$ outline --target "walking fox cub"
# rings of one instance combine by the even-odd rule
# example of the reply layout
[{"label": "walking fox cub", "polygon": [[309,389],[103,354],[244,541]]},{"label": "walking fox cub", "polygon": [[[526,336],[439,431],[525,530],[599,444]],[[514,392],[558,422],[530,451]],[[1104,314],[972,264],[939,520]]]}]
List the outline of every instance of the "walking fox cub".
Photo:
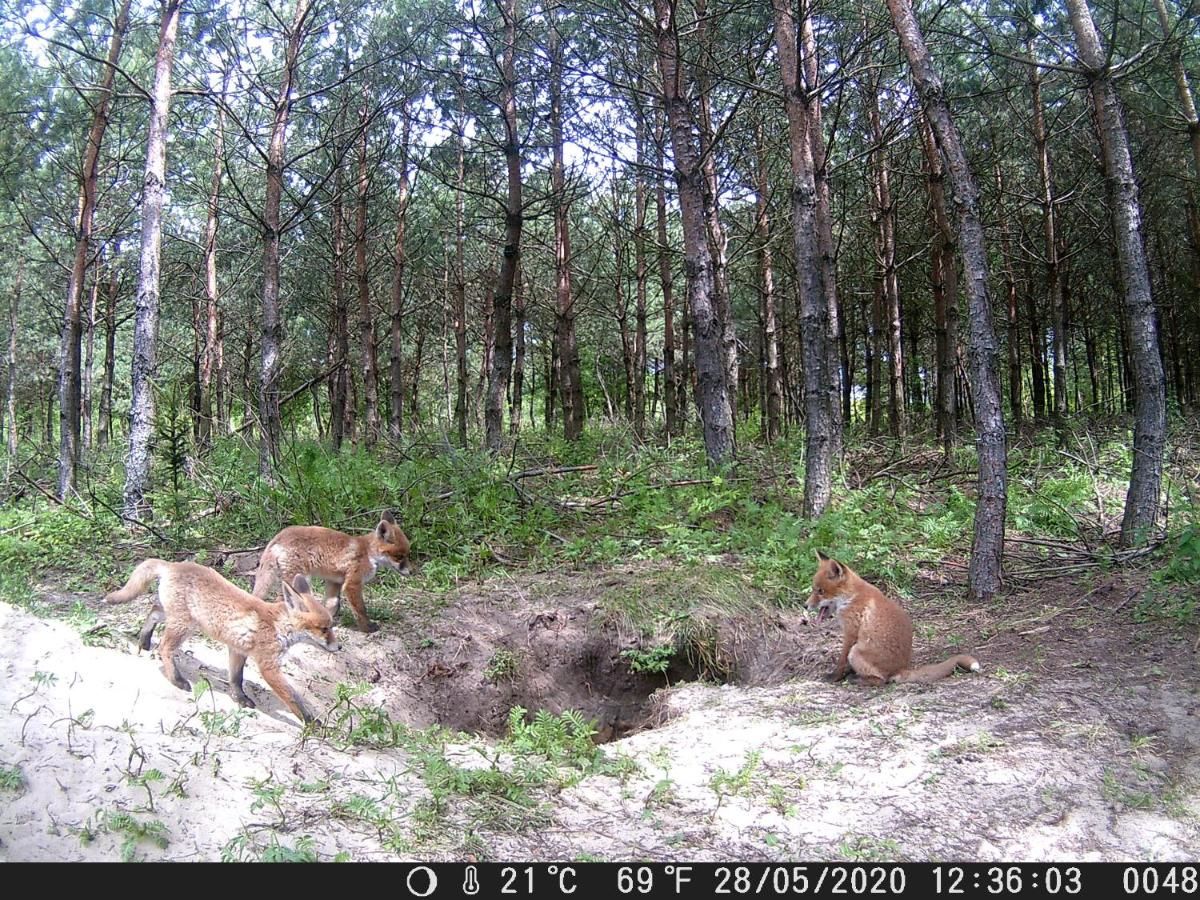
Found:
[{"label": "walking fox cub", "polygon": [[255,707],[243,689],[243,669],[247,657],[254,660],[266,682],[294,714],[307,723],[315,718],[288,682],[281,669],[282,658],[288,648],[303,641],[333,652],[340,648],[332,632],[334,604],[323,604],[312,595],[308,582],[302,575],[283,585],[284,603],[269,603],[251,595],[210,568],[190,562],[171,562],[150,558],[137,565],[124,587],[105,596],[105,603],[125,603],[144,593],[156,579],[159,583],[157,597],[139,635],[139,646],[149,651],[152,632],[160,622],[166,625],[158,647],[164,675],[173,684],[186,692],[192,687],[176,668],[173,655],[185,638],[197,630],[228,645],[230,694],[240,706]]},{"label": "walking fox cub", "polygon": [[806,607],[818,610],[818,623],[823,622],[832,614],[836,614],[843,629],[843,645],[831,680],[838,681],[846,676],[848,663],[864,683],[905,682],[927,683],[946,677],[958,667],[971,671],[980,671],[980,663],[973,657],[962,653],[937,664],[910,669],[913,629],[910,617],[900,604],[886,596],[844,564],[817,551],[819,565],[813,579],[813,590]]},{"label": "walking fox cub", "polygon": [[253,592],[256,597],[268,598],[277,578],[285,583],[297,574],[320,577],[325,581],[327,605],[343,591],[351,606],[358,630],[369,633],[377,631],[379,626],[369,620],[363,598],[363,585],[372,580],[381,565],[407,575],[411,574],[409,559],[410,543],[391,511],[386,511],[373,531],[366,535],[352,536],[321,526],[289,526],[280,531],[268,544],[262,554],[256,571]]}]

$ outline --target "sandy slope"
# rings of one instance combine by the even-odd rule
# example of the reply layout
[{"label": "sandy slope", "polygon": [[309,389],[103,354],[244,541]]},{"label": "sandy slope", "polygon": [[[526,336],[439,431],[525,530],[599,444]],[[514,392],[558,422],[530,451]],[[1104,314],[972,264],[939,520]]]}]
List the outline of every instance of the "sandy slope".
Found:
[{"label": "sandy slope", "polygon": [[[123,643],[116,648],[85,646],[75,627],[0,603],[0,628],[7,637],[0,663],[0,768],[20,771],[22,787],[0,791],[0,860],[112,860],[131,853],[139,859],[214,860],[240,835],[258,844],[307,840],[324,860],[342,852],[354,860],[412,858],[640,859],[854,859],[1193,860],[1200,843],[1195,680],[1161,672],[1117,684],[1098,683],[1103,671],[1064,670],[1047,679],[1017,679],[991,666],[982,675],[957,677],[935,687],[878,691],[805,679],[762,689],[689,684],[665,693],[665,725],[604,746],[606,754],[631,756],[641,768],[628,777],[594,776],[546,798],[548,821],[523,832],[465,820],[451,808],[447,840],[427,842],[405,818],[427,791],[409,756],[401,750],[343,752],[319,740],[301,743],[298,723],[274,704],[239,716],[222,684],[198,701],[167,683],[154,657]],[[335,681],[347,665],[366,666],[400,652],[401,636],[348,636],[343,660],[303,646],[289,660],[293,682],[314,689],[306,675]],[[410,841],[382,840],[382,830],[330,811],[349,802],[376,804]],[[225,653],[201,640],[189,641],[183,672],[224,675]],[[165,848],[146,837],[127,847],[119,811],[144,824],[162,822]],[[252,666],[247,669],[248,688],[255,698],[269,698]],[[224,714],[223,729],[203,715]],[[464,743],[462,758],[482,758]]]}]

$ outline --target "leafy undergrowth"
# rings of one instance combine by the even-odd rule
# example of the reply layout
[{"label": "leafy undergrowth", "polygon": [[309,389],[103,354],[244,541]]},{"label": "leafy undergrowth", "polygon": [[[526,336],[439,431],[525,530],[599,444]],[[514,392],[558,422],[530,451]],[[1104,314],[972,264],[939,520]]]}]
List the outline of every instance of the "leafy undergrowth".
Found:
[{"label": "leafy undergrowth", "polygon": [[[802,602],[817,548],[844,559],[870,579],[904,593],[921,566],[959,564],[969,555],[974,509],[974,450],[961,445],[948,459],[930,445],[852,438],[831,507],[815,522],[803,517],[803,438],[797,433],[766,449],[744,434],[737,465],[711,474],[698,441],[680,438],[667,447],[640,443],[624,428],[592,429],[575,445],[543,432],[526,432],[500,457],[454,448],[442,436],[418,435],[407,445],[334,453],[313,442],[288,443],[274,484],[256,477],[257,451],[240,439],[223,439],[180,480],[178,452],[159,457],[152,503],[158,513],[130,535],[119,519],[122,470],[112,449],[92,462],[81,497],[63,507],[13,481],[0,518],[0,597],[36,610],[39,581],[84,593],[112,589],[135,559],[151,554],[220,564],[228,550],[260,548],[283,524],[318,523],[356,533],[372,527],[382,509],[395,509],[411,540],[425,590],[436,592],[520,566],[543,570],[650,560],[730,572],[700,580],[719,586],[715,592],[682,578],[667,580],[654,595],[631,599],[617,610],[645,630],[671,616],[690,615],[713,603],[725,608],[762,601],[787,607]],[[1008,524],[1014,575],[1065,562],[1056,547],[1072,547],[1071,564],[1106,568],[1122,560],[1115,548],[1130,457],[1126,430],[1095,428],[1070,435],[1063,450],[1049,430],[1011,446]],[[1165,481],[1171,528],[1156,561],[1161,585],[1194,584],[1200,577],[1196,474],[1184,448],[1169,459]],[[52,486],[53,471],[48,461],[43,472],[22,470],[25,480]],[[1190,622],[1194,607],[1180,602],[1170,612],[1176,619]],[[1192,440],[1180,426],[1178,443]]]}]

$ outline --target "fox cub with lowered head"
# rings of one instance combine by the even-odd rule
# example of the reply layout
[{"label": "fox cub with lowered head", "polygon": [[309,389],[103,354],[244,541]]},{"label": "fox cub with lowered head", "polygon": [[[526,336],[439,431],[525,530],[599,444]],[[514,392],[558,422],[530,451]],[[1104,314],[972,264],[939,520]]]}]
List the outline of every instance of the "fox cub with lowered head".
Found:
[{"label": "fox cub with lowered head", "polygon": [[818,610],[818,624],[836,614],[843,630],[843,645],[831,680],[837,681],[846,677],[848,664],[865,684],[881,684],[885,682],[932,682],[946,677],[959,667],[971,671],[980,671],[980,664],[973,656],[962,654],[953,656],[940,663],[911,669],[913,626],[908,614],[900,604],[886,596],[844,564],[817,551],[819,565],[813,579],[813,589],[806,608]]},{"label": "fox cub with lowered head", "polygon": [[150,558],[137,565],[124,587],[105,596],[105,603],[125,603],[144,593],[157,579],[158,595],[139,635],[139,646],[149,651],[152,632],[159,623],[166,623],[159,647],[164,675],[174,686],[186,691],[192,687],[175,667],[174,654],[185,638],[197,631],[228,645],[230,694],[241,707],[256,706],[243,689],[243,669],[247,658],[254,660],[266,682],[294,714],[307,723],[315,718],[284,676],[280,665],[286,650],[298,643],[309,643],[331,652],[340,649],[332,630],[334,604],[323,604],[313,596],[304,576],[283,585],[284,603],[269,603],[251,595],[210,568],[191,562],[171,562]]},{"label": "fox cub with lowered head", "polygon": [[404,575],[411,575],[409,560],[410,542],[390,511],[386,511],[373,531],[365,535],[351,536],[332,529],[318,526],[289,526],[280,531],[268,544],[262,553],[256,573],[253,592],[256,597],[268,598],[277,579],[285,583],[297,574],[320,577],[325,581],[327,604],[344,593],[352,608],[358,630],[369,633],[377,631],[379,626],[369,620],[363,598],[363,585],[373,579],[379,566],[393,569]]}]

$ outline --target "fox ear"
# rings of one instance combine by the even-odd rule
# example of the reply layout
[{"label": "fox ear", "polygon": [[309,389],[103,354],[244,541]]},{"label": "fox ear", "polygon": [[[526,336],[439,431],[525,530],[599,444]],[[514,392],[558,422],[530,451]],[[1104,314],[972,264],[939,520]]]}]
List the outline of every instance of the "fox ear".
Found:
[{"label": "fox ear", "polygon": [[845,573],[845,567],[835,560],[829,558],[830,566],[830,575],[834,578],[841,578]]},{"label": "fox ear", "polygon": [[328,598],[324,601],[323,608],[328,611],[331,616],[336,620],[337,618],[340,606],[340,594]]},{"label": "fox ear", "polygon": [[[290,609],[294,611],[298,611],[303,609],[303,597],[286,581],[281,581],[282,594],[285,605]],[[300,579],[304,576],[296,576]]]},{"label": "fox ear", "polygon": [[299,594],[306,594],[311,593],[311,588],[306,576],[299,574],[294,577],[292,584],[295,591]]},{"label": "fox ear", "polygon": [[389,509],[383,512],[381,519],[383,521],[395,523],[396,521],[393,511]]},{"label": "fox ear", "polygon": [[830,558],[825,553],[820,550],[815,550],[816,555],[819,561],[828,561]]}]

